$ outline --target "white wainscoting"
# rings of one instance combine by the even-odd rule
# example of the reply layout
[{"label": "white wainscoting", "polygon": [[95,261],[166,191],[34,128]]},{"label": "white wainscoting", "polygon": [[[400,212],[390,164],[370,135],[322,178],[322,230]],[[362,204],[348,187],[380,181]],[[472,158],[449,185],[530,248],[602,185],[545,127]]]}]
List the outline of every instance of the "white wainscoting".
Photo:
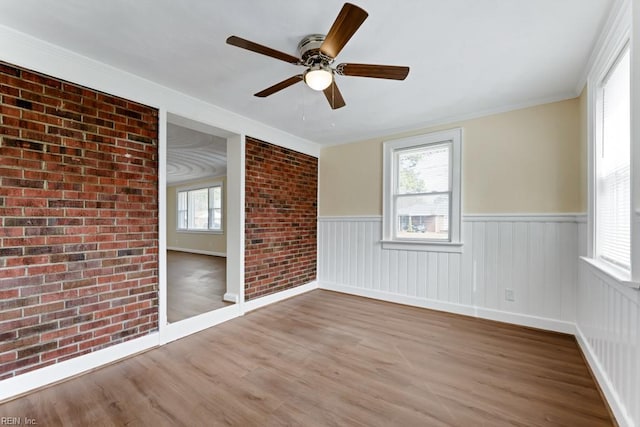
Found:
[{"label": "white wainscoting", "polygon": [[[463,216],[463,254],[412,251],[406,250],[382,250],[381,245],[381,217],[319,217],[319,285],[324,288],[402,303],[472,315],[574,334],[578,247],[578,222],[582,215],[521,215]],[[514,301],[508,301],[505,297],[505,289],[513,289]]]},{"label": "white wainscoting", "polygon": [[640,291],[624,286],[585,261],[579,261],[579,283],[577,295],[577,338],[620,425],[640,426]]}]

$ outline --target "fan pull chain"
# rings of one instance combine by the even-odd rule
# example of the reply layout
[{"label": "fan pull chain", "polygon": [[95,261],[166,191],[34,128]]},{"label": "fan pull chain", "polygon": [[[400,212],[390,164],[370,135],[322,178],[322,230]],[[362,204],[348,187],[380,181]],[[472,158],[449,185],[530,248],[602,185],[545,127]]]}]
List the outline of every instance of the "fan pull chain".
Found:
[{"label": "fan pull chain", "polygon": [[302,121],[305,122],[306,120],[306,112],[305,105],[306,107],[305,96],[306,88],[303,86],[299,86],[301,87],[302,95],[301,100],[302,98]]}]

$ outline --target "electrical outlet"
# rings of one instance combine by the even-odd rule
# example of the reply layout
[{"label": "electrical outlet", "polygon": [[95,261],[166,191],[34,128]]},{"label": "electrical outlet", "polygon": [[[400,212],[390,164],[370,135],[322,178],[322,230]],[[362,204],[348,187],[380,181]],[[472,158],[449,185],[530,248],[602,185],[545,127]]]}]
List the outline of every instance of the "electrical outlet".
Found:
[{"label": "electrical outlet", "polygon": [[513,289],[505,289],[505,300],[510,301],[514,301],[515,299],[515,297]]}]

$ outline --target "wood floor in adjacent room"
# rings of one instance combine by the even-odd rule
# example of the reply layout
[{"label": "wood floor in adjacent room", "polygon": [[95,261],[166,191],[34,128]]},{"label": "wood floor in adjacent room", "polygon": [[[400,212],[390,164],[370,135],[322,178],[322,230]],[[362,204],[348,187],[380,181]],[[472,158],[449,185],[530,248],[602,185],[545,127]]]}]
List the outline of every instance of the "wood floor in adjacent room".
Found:
[{"label": "wood floor in adjacent room", "polygon": [[175,322],[214,310],[231,304],[223,301],[223,296],[226,291],[226,258],[222,257],[174,251],[168,250],[167,255],[167,317],[169,322]]},{"label": "wood floor in adjacent room", "polygon": [[352,426],[441,426],[552,425],[579,426],[613,425],[573,337],[318,290],[270,306],[108,367],[1,405],[0,417],[33,417],[40,426],[61,425],[164,425],[313,426],[337,425]]}]

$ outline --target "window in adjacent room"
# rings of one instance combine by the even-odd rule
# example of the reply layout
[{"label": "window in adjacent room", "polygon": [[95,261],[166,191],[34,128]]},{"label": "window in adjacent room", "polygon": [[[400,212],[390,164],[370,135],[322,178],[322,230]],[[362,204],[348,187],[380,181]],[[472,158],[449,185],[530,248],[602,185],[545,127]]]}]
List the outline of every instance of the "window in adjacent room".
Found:
[{"label": "window in adjacent room", "polygon": [[630,192],[631,187],[630,170],[630,129],[631,125],[630,102],[630,54],[627,46],[606,73],[598,88],[596,108],[595,145],[594,155],[595,166],[595,257],[628,271],[631,266],[631,241]]},{"label": "window in adjacent room", "polygon": [[185,231],[222,231],[222,186],[219,184],[213,186],[184,190],[177,191],[177,229]]},{"label": "window in adjacent room", "polygon": [[454,129],[384,143],[384,168],[385,172],[384,193],[384,231],[383,248],[410,248],[419,250],[460,251],[460,195],[461,129]]}]

